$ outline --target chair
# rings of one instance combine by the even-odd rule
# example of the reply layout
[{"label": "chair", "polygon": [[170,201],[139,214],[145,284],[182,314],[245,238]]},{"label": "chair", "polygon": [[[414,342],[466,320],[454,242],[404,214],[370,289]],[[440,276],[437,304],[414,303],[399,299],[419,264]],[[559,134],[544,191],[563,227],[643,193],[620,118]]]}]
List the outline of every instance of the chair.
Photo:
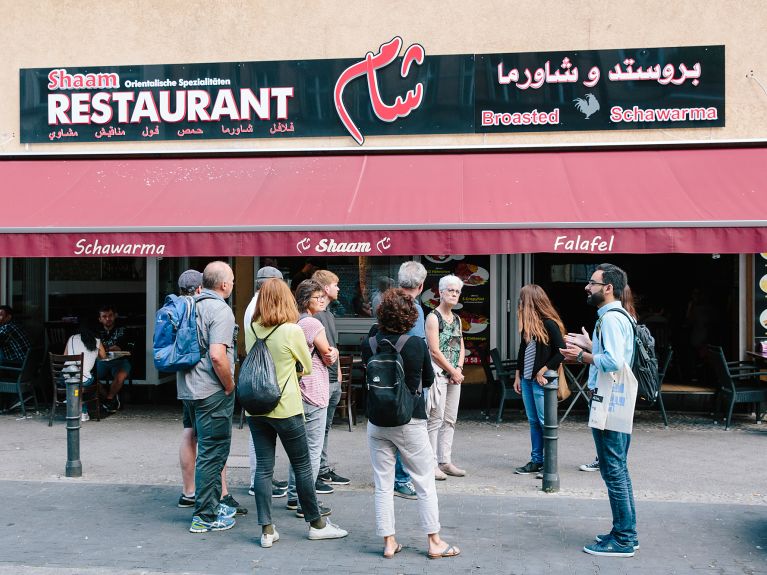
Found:
[{"label": "chair", "polygon": [[[20,366],[0,365],[0,393],[12,393],[17,395],[19,400],[18,403],[21,409],[22,416],[26,417],[26,402],[32,399],[36,410],[38,409],[38,401],[34,383],[37,377],[42,359],[43,351],[41,347],[29,347]],[[25,391],[29,394],[25,399],[24,395]]]},{"label": "chair", "polygon": [[339,358],[341,374],[340,384],[341,386],[341,397],[337,409],[348,422],[349,431],[352,432],[352,425],[356,425],[356,418],[355,409],[356,405],[355,398],[355,391],[352,386],[352,379],[353,357],[350,355],[341,355]]},{"label": "chair", "polygon": [[501,423],[505,402],[514,399],[521,399],[521,395],[515,392],[513,388],[513,376],[516,369],[516,360],[501,360],[500,354],[497,348],[490,350],[488,355],[484,359],[483,364],[488,384],[498,389],[500,396],[500,400],[497,412],[496,423]]},{"label": "chair", "polygon": [[83,361],[83,354],[73,355],[61,355],[49,353],[50,370],[53,390],[53,397],[48,426],[51,427],[57,406],[66,404],[66,381],[79,381],[78,392],[81,399],[81,404],[95,403],[96,407],[95,412],[97,421],[100,421],[100,386],[98,378],[94,378],[94,383],[86,387],[82,387],[83,377],[82,367]]},{"label": "chair", "polygon": [[734,407],[738,403],[755,403],[756,422],[759,423],[761,418],[761,402],[767,402],[767,385],[759,380],[762,376],[767,376],[767,372],[756,371],[754,364],[739,361],[727,362],[721,347],[709,345],[707,349],[707,359],[714,372],[719,388],[718,405],[724,400],[729,402],[726,419],[725,430],[729,428]]},{"label": "chair", "polygon": [[658,379],[658,394],[657,399],[664,423],[664,427],[668,428],[668,421],[663,400],[662,386],[673,355],[673,349],[667,345],[665,355],[659,364]]}]

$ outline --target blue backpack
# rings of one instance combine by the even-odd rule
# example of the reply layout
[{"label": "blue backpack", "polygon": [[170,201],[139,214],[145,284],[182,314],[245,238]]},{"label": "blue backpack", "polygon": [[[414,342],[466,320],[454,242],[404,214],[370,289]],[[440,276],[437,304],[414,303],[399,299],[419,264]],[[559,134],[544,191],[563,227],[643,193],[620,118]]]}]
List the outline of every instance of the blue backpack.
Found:
[{"label": "blue backpack", "polygon": [[196,298],[191,296],[179,296],[171,294],[166,297],[163,307],[156,312],[155,319],[155,327],[153,339],[153,351],[154,365],[159,371],[166,372],[187,371],[199,362],[203,354],[198,337],[197,328],[196,302],[213,298],[203,295]]}]

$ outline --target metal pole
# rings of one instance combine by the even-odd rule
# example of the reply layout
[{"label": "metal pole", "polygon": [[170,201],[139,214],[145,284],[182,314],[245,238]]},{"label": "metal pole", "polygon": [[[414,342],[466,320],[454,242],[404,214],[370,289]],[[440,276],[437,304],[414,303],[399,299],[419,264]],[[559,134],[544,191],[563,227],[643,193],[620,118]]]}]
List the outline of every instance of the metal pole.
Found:
[{"label": "metal pole", "polygon": [[544,465],[542,491],[549,493],[559,492],[560,482],[558,471],[557,451],[558,431],[557,401],[558,377],[557,371],[547,370],[544,375],[548,382],[544,387],[544,426],[543,430],[544,446]]},{"label": "metal pole", "polygon": [[80,459],[80,440],[79,436],[81,415],[80,381],[66,382],[67,412],[66,411],[67,444],[67,454],[66,469],[65,473],[66,477],[82,477],[82,465]]}]

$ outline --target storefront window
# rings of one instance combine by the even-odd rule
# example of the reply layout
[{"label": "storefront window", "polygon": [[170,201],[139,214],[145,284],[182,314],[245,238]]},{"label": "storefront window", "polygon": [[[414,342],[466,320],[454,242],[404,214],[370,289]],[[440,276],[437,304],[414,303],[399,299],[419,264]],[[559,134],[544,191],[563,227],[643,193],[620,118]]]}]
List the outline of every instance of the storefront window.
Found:
[{"label": "storefront window", "polygon": [[378,257],[360,256],[337,256],[304,258],[298,257],[277,258],[269,257],[261,258],[260,266],[271,265],[281,270],[286,280],[293,290],[302,280],[309,278],[316,269],[328,269],[339,277],[340,294],[337,301],[329,307],[337,318],[370,318],[374,316],[374,304],[380,291],[396,286],[397,273],[401,263],[413,258],[404,256],[382,256]]}]

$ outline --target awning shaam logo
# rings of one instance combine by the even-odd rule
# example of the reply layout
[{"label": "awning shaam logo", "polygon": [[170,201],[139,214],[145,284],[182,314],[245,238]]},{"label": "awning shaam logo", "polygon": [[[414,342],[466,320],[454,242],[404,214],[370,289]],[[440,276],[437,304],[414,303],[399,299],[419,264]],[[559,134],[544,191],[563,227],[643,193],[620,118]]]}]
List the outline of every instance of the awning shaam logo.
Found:
[{"label": "awning shaam logo", "polygon": [[[296,243],[296,249],[300,254],[309,253],[330,253],[339,254],[348,253],[352,254],[361,253],[368,253],[372,252],[372,247],[370,242],[339,242],[332,238],[321,238],[314,246],[310,237],[304,237]],[[392,243],[390,236],[384,236],[375,244],[375,248],[379,253],[383,253],[391,248]]]}]

